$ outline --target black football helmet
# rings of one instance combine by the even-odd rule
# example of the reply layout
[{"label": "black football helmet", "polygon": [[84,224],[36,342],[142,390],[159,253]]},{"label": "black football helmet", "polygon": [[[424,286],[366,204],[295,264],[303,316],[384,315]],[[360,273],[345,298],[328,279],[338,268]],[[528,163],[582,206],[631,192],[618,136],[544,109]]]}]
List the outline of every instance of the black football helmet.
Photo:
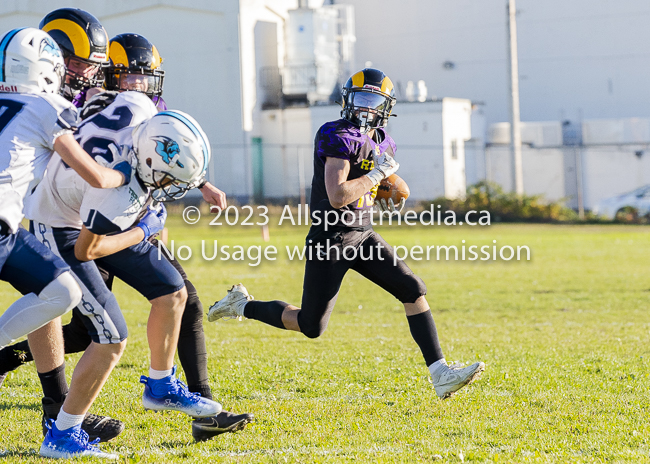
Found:
[{"label": "black football helmet", "polygon": [[371,129],[385,127],[391,114],[395,101],[393,83],[382,71],[371,68],[366,68],[351,76],[342,88],[343,108],[341,112],[342,117],[360,128],[361,132],[365,134]]},{"label": "black football helmet", "polygon": [[110,64],[105,70],[105,89],[110,90],[133,90],[143,92],[155,101],[161,97],[163,90],[164,72],[161,67],[163,61],[154,45],[142,35],[126,33],[113,37],[110,41]]},{"label": "black football helmet", "polygon": [[[108,37],[106,31],[97,18],[84,10],[73,8],[61,8],[51,12],[43,18],[39,25],[40,29],[48,33],[59,46],[66,61],[66,82],[64,86],[63,95],[68,98],[72,98],[83,89],[101,86],[103,80],[102,67],[108,65]],[[87,70],[82,74],[72,69],[69,60],[73,58],[94,69]]]}]

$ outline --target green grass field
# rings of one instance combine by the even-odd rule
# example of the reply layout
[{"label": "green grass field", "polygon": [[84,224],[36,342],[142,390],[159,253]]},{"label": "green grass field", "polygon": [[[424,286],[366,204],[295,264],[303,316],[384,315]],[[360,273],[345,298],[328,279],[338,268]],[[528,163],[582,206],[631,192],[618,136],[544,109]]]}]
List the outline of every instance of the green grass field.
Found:
[{"label": "green grass field", "polygon": [[[650,229],[637,226],[566,226],[496,225],[488,227],[420,227],[382,228],[383,235],[392,245],[453,245],[470,244],[528,245],[532,251],[531,262],[409,262],[428,285],[428,297],[448,361],[472,362],[482,359],[488,366],[481,380],[447,401],[438,400],[428,379],[428,372],[413,340],[399,301],[352,272],[346,277],[328,331],[317,341],[251,321],[206,322],[212,389],[227,410],[254,412],[257,421],[242,432],[195,445],[190,434],[190,419],[180,414],[143,411],[139,375],[147,373],[148,355],[145,333],[148,303],[132,290],[119,283],[115,291],[130,325],[129,347],[92,410],[125,420],[128,430],[104,448],[120,453],[127,462],[461,462],[650,462],[650,346],[650,272]],[[171,240],[193,247],[195,257],[184,264],[206,308],[234,283],[243,282],[257,299],[280,299],[300,304],[303,264],[286,260],[282,250],[277,261],[254,267],[230,261],[207,262],[200,259],[200,239],[219,239],[219,245],[263,245],[259,228],[184,226],[177,217],[169,219]],[[0,454],[5,462],[40,462],[36,453],[42,441],[40,429],[40,387],[33,365],[14,372],[0,389],[2,427]],[[301,227],[272,227],[270,246],[301,245],[306,229]],[[0,285],[1,306],[6,307],[17,295],[5,284]],[[68,356],[68,378],[79,355]]]}]

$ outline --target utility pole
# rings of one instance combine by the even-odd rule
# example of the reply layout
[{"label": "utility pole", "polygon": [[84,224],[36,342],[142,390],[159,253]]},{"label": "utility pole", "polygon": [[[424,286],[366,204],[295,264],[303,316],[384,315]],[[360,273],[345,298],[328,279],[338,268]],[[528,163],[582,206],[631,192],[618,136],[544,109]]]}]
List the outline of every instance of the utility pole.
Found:
[{"label": "utility pole", "polygon": [[511,139],[511,154],[512,176],[512,183],[514,191],[519,195],[523,195],[524,191],[523,176],[521,131],[520,121],[519,86],[518,56],[517,47],[516,10],[515,0],[508,0],[507,10],[508,22],[508,58],[510,79]]},{"label": "utility pole", "polygon": [[[576,146],[574,150],[576,166],[576,182],[577,192],[578,212],[580,220],[584,220],[585,215],[584,212],[583,184],[582,153],[581,146]],[[582,142],[579,143],[582,145]]]}]

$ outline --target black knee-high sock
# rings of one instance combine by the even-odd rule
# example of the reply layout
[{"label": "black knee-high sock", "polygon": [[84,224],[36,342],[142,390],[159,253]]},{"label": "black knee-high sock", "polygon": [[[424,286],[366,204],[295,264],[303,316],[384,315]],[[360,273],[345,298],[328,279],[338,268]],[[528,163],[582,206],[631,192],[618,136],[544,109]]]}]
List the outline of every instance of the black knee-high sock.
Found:
[{"label": "black knee-high sock", "polygon": [[444,358],[440,345],[435,324],[430,310],[425,312],[407,317],[411,333],[413,338],[418,345],[423,355],[426,365],[429,366],[440,359]]},{"label": "black knee-high sock", "polygon": [[199,393],[203,398],[212,399],[213,399],[213,397],[211,391],[210,385],[206,384],[204,385],[192,385],[188,383],[188,390],[193,393]]},{"label": "black knee-high sock", "polygon": [[178,356],[186,378],[189,391],[200,394],[204,397],[212,399],[210,386],[208,381],[207,352],[203,327],[203,307],[195,288],[189,280],[185,280],[188,296],[182,318],[178,343]]},{"label": "black knee-high sock", "polygon": [[244,309],[244,317],[257,320],[281,329],[286,329],[282,321],[282,314],[284,310],[290,304],[277,300],[265,302],[261,301],[251,301],[247,303]]},{"label": "black knee-high sock", "polygon": [[68,387],[65,375],[65,363],[60,366],[46,373],[38,373],[39,378],[43,389],[44,397],[53,399],[52,400],[56,403],[62,402],[65,396],[68,392]]}]

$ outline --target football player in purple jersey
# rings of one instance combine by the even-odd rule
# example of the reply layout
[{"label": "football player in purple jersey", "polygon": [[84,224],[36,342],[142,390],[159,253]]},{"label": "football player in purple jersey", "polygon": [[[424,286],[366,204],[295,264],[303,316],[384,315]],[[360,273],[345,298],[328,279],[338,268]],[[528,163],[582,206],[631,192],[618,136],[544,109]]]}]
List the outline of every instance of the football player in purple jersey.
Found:
[{"label": "football player in purple jersey", "polygon": [[91,89],[101,87],[103,80],[102,68],[109,64],[108,36],[106,31],[97,18],[84,10],[73,8],[60,8],[49,13],[40,21],[39,28],[49,34],[57,43],[62,51],[66,68],[66,73],[63,91],[63,96],[74,104],[77,108],[81,108],[87,99],[87,92]]},{"label": "football player in purple jersey", "polygon": [[[436,393],[443,400],[479,377],[486,366],[480,361],[468,367],[450,366],[445,361],[430,308],[425,297],[427,290],[424,283],[403,261],[395,260],[393,248],[372,228],[371,212],[379,183],[397,171],[400,165],[394,160],[396,145],[385,129],[395,103],[392,81],[378,69],[366,68],[350,77],[342,89],[343,105],[341,119],[324,124],[315,135],[314,170],[310,204],[313,222],[307,237],[306,261],[301,308],[279,301],[255,301],[242,284],[234,285],[225,297],[210,308],[208,315],[209,322],[225,317],[244,317],[257,320],[278,328],[300,332],[312,339],[323,334],[336,301],[343,278],[348,270],[354,270],[396,297],[404,306],[411,333],[422,353],[430,372]],[[404,207],[403,201],[396,207],[391,202],[385,206],[377,204],[381,212],[396,213]],[[326,214],[328,226],[334,222],[333,226],[323,227]]]}]

